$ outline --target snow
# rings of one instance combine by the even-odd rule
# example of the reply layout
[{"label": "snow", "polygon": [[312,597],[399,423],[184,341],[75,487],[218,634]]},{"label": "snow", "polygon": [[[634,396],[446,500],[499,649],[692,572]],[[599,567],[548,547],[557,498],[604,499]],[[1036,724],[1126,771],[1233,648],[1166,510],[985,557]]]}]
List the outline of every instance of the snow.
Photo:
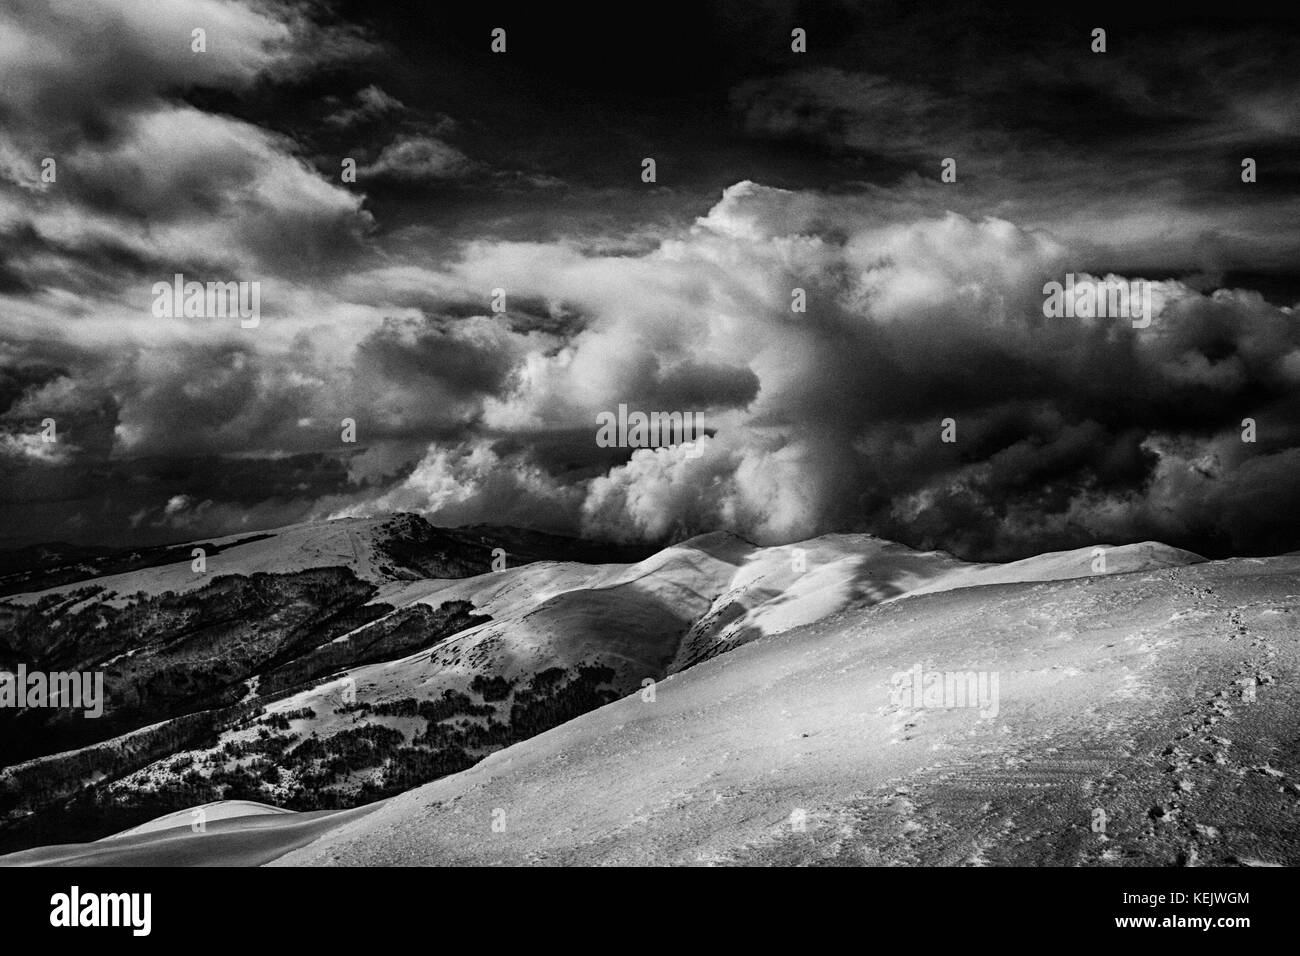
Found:
[{"label": "snow", "polygon": [[[970,564],[939,552],[919,552],[866,535],[827,535],[784,547],[760,548],[731,535],[710,535],[674,546],[632,566],[543,562],[460,580],[385,583],[383,600],[398,605],[466,600],[494,619],[414,655],[350,670],[360,701],[435,696],[482,673],[521,676],[602,656],[636,687],[641,675],[659,677],[652,702],[639,692],[492,755],[468,770],[360,810],[299,815],[250,804],[213,807],[207,843],[191,841],[186,810],[87,847],[45,848],[6,858],[4,863],[68,861],[320,864],[683,864],[745,862],[1166,864],[1183,859],[1300,862],[1295,840],[1300,756],[1276,743],[1294,736],[1300,556],[1213,562],[1154,542],[1105,548],[1105,573],[1095,573],[1093,548],[1051,553],[1004,565]],[[971,708],[904,707],[894,695],[894,676],[918,666],[926,671],[995,673],[1000,678],[997,715],[987,719]],[[325,735],[352,725],[354,715],[337,713],[342,680],[300,692],[269,707],[270,712],[312,707],[319,717],[294,726]],[[1111,825],[1102,841],[1089,825],[1096,808],[1104,807]],[[1240,687],[1257,680],[1257,697],[1246,705]],[[492,829],[495,811],[505,811],[505,832]]]},{"label": "snow", "polygon": [[[687,864],[701,862],[1037,863],[1088,864],[1114,859],[1169,864],[1197,848],[1201,861],[1244,859],[1296,863],[1296,754],[1280,744],[1277,722],[1294,718],[1295,682],[1263,684],[1249,705],[1235,689],[1242,671],[1295,674],[1300,659],[1288,619],[1300,597],[1300,558],[1276,558],[1249,573],[1229,562],[937,593],[842,614],[778,638],[766,637],[662,681],[653,702],[630,696],[487,758],[473,768],[394,798],[368,815],[276,860],[277,864]],[[988,721],[969,709],[900,710],[889,694],[892,676],[916,663],[932,668],[994,670],[1001,674],[1001,714]],[[1111,822],[1104,842],[1090,827],[1095,808],[1104,806]],[[805,812],[807,831],[795,832],[788,821],[797,809]],[[1188,605],[1204,607],[1208,618],[1174,617]],[[505,833],[490,829],[497,808],[505,813]]]},{"label": "snow", "polygon": [[260,815],[293,813],[284,809],[253,801],[241,800],[214,801],[197,807],[171,813],[105,838],[102,840],[114,840],[153,833],[176,828],[192,829],[200,816],[196,814],[200,811],[204,826],[223,820]]},{"label": "snow", "polygon": [[375,547],[380,528],[389,517],[352,518],[298,524],[256,533],[269,536],[235,545],[241,539],[256,536],[248,532],[194,543],[235,546],[206,556],[206,573],[193,572],[190,544],[176,546],[183,559],[171,564],[79,581],[40,591],[10,596],[2,599],[16,604],[33,603],[48,595],[68,593],[88,586],[97,586],[114,595],[106,603],[120,605],[140,590],[152,597],[167,592],[182,593],[202,587],[218,576],[227,574],[286,573],[328,566],[350,567],[362,580],[377,582],[389,580],[379,569],[383,562]]}]

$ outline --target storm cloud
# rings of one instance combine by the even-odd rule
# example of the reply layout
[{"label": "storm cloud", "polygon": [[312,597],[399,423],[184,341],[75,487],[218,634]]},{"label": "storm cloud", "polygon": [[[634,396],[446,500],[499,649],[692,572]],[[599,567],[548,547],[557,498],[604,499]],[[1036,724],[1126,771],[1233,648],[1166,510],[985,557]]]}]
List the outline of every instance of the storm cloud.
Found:
[{"label": "storm cloud", "polygon": [[[1295,81],[1263,61],[1294,59],[1295,30],[1109,22],[1111,53],[1089,51],[1090,22],[906,5],[761,5],[745,17],[723,3],[653,25],[615,52],[563,16],[508,10],[512,53],[493,59],[482,23],[464,13],[391,17],[342,5],[171,0],[153,5],[17,0],[0,17],[0,547],[55,539],[118,544],[181,540],[336,515],[411,509],[445,524],[493,521],[600,537],[661,542],[724,527],[769,544],[831,531],[862,531],[971,558],[1007,559],[1056,548],[1153,538],[1214,556],[1299,549],[1300,355]],[[155,316],[151,289],[179,273],[193,280],[259,282],[263,315],[255,330],[228,318]],[[1152,319],[1046,316],[1044,285],[1066,279],[1148,282]],[[707,434],[691,448],[607,448],[596,444],[597,416],[619,409],[703,415]],[[696,72],[654,76],[669,47]],[[809,53],[789,51],[793,25],[808,27]],[[642,158],[657,159],[657,181],[641,181]],[[1258,182],[1242,181],[1245,156],[1258,161]],[[956,160],[956,183],[940,179],[942,159]],[[206,29],[208,51],[192,50],[193,28]]]}]

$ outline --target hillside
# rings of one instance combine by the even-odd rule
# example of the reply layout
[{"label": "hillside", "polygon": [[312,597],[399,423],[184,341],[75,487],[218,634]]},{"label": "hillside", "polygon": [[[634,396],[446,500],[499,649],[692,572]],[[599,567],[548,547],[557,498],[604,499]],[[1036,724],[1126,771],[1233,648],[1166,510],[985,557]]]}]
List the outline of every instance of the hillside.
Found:
[{"label": "hillside", "polygon": [[[455,863],[654,864],[769,862],[781,863],[1146,865],[1295,864],[1300,861],[1300,758],[1296,742],[1300,559],[1288,557],[1226,561],[1122,574],[931,593],[835,616],[777,638],[763,638],[660,683],[653,704],[636,694],[495,755],[469,770],[405,794],[278,860],[285,864]],[[998,713],[984,720],[975,709],[902,709],[891,696],[892,677],[920,663],[927,670],[996,672],[1001,676]],[[498,809],[508,823],[500,834],[488,825]]]},{"label": "hillside", "polygon": [[[1300,754],[1296,749],[1300,557],[1206,562],[1092,577],[967,588],[912,596],[838,614],[778,637],[765,637],[658,682],[653,700],[637,692],[490,756],[471,768],[372,806],[362,815],[237,818],[203,836],[176,829],[162,842],[126,837],[89,846],[51,847],[4,859],[5,863],[203,861],[252,860],[286,865],[812,863],[828,864],[1295,865],[1300,859]],[[925,669],[995,672],[1001,677],[996,714],[982,718],[979,709],[903,708],[892,691],[895,676],[919,664]]]},{"label": "hillside", "polygon": [[[21,650],[62,666],[96,660],[108,673],[110,712],[99,722],[51,721],[23,738],[35,745],[71,741],[73,749],[49,749],[0,770],[0,805],[6,809],[10,849],[49,841],[53,833],[91,839],[199,804],[244,799],[307,812],[359,806],[468,769],[484,758],[657,683],[685,676],[716,655],[783,634],[802,635],[810,625],[913,601],[926,592],[1093,574],[1090,551],[1045,556],[1009,565],[973,565],[863,535],[830,535],[786,547],[760,548],[730,534],[711,534],[671,546],[639,562],[604,564],[545,560],[455,579],[470,553],[445,546],[444,532],[399,517],[362,526],[353,521],[272,533],[243,554],[242,572],[182,591],[120,600],[126,589],[91,594],[75,591],[12,601]],[[1154,544],[1107,550],[1110,574],[1188,564],[1200,558]],[[325,544],[360,539],[358,554],[391,556],[338,567],[305,567],[333,551]],[[275,575],[270,543],[279,540],[292,571]],[[404,549],[399,562],[386,538],[397,527]],[[449,573],[448,577],[417,577],[414,567]],[[71,735],[87,727],[99,735],[83,741]]]}]

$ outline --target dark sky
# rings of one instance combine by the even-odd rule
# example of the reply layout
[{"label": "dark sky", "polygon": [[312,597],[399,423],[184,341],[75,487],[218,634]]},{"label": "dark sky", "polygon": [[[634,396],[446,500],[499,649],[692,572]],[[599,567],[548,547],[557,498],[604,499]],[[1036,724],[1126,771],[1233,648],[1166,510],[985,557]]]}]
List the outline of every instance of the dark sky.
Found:
[{"label": "dark sky", "polygon": [[[493,4],[8,0],[0,13],[0,548],[50,540],[130,545],[218,535],[335,515],[414,509],[443,524],[495,521],[596,536],[664,541],[725,526],[768,544],[831,531],[864,531],[973,558],[1003,559],[1083,544],[1157,539],[1214,556],[1300,549],[1300,126],[1300,23],[1168,8],[953,3],[698,3],[558,12],[543,4]],[[618,407],[702,413],[710,430],[700,455],[597,447],[595,417]],[[1144,329],[1118,318],[1045,317],[1043,285],[1068,276],[1146,281],[1155,313]],[[154,315],[152,285],[179,272],[191,280],[259,282],[261,321]],[[492,28],[506,29],[506,53],[490,51]],[[792,289],[806,290],[807,313],[790,311]],[[794,28],[807,30],[807,53],[790,50]],[[1106,53],[1091,51],[1093,28],[1106,29]],[[356,421],[357,442],[341,441],[342,419]],[[956,182],[940,181],[943,159],[956,160]],[[341,181],[343,158],[356,161],[357,182]],[[1257,182],[1241,181],[1245,157],[1256,160]],[[193,28],[206,29],[207,50],[191,50]],[[640,180],[645,157],[656,160],[656,182]],[[44,158],[57,161],[56,181],[41,181]],[[506,312],[492,311],[492,289],[506,291]],[[1256,420],[1256,442],[1242,441],[1244,418]],[[939,440],[950,417],[958,440]],[[51,417],[59,440],[40,438]]]}]

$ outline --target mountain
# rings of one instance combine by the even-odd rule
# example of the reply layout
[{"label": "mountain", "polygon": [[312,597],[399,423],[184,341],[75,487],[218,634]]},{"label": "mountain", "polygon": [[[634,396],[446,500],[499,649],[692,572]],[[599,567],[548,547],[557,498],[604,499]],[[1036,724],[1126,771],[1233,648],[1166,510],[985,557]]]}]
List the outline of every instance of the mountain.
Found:
[{"label": "mountain", "polygon": [[[1177,565],[1039,582],[1025,581],[929,592],[844,611],[777,636],[766,636],[657,682],[653,699],[637,692],[491,755],[473,767],[364,808],[328,815],[231,816],[201,835],[180,827],[79,846],[47,847],[4,859],[5,863],[255,862],[282,865],[443,864],[572,864],[1295,865],[1300,858],[1300,757],[1296,737],[1300,555]],[[998,673],[997,713],[984,717],[978,707],[912,707],[895,695],[896,681],[919,665],[926,671]]]},{"label": "mountain", "polygon": [[[786,547],[762,548],[725,532],[696,537],[634,562],[568,560],[603,556],[599,546],[504,529],[435,529],[413,515],[278,528],[248,543],[218,541],[221,572],[210,565],[206,583],[184,562],[11,597],[0,609],[17,624],[6,637],[8,657],[65,669],[102,668],[107,677],[109,712],[97,722],[49,711],[1,715],[25,728],[29,749],[0,772],[0,807],[6,814],[6,848],[96,837],[200,804],[234,799],[311,812],[357,806],[469,770],[484,758],[595,711],[657,692],[722,655],[785,634],[801,640],[810,626],[897,605],[915,607],[922,595],[1018,582],[1097,578],[1094,549],[1045,556],[1008,565],[971,565],[939,552],[918,552],[868,535],[829,535]],[[1189,565],[1200,557],[1151,543],[1105,549],[1108,577]],[[506,545],[506,568],[490,571],[492,548]]]},{"label": "mountain", "polygon": [[[431,605],[404,598],[400,608],[383,600],[387,592],[407,593],[413,582],[426,589],[500,566],[517,567],[528,561],[566,559],[606,562],[643,557],[647,550],[606,545],[509,528],[435,528],[413,514],[297,525],[244,536],[171,546],[169,563],[142,562],[138,552],[118,552],[69,581],[74,566],[52,562],[36,585],[52,585],[0,599],[0,669],[103,673],[106,705],[102,718],[86,719],[80,711],[56,708],[0,709],[0,846],[26,845],[52,833],[92,836],[243,787],[252,797],[266,793],[237,763],[196,769],[181,783],[132,794],[124,776],[190,751],[224,745],[227,732],[254,722],[267,703],[357,665],[402,657],[487,620],[467,602],[451,600]],[[336,807],[339,801],[312,778],[294,795],[284,786],[275,795],[300,808],[317,801]],[[191,552],[203,547],[205,566],[197,570]],[[263,746],[259,773],[269,774],[268,748]],[[447,768],[419,769],[421,781]],[[462,767],[468,759],[455,752],[449,758]]]},{"label": "mountain", "polygon": [[[463,773],[420,787],[277,858],[281,864],[457,863],[654,864],[735,863],[1142,865],[1300,863],[1300,752],[1296,748],[1300,558],[1287,557],[1209,562],[1034,583],[1020,582],[928,593],[837,614],[779,637],[765,637],[663,681],[652,703],[635,694],[501,752]],[[978,708],[903,707],[892,693],[896,676],[919,665],[926,671],[1000,674],[997,713],[985,719]],[[489,827],[495,813],[505,829]]]},{"label": "mountain", "polygon": [[839,611],[870,606],[924,593],[995,584],[1052,580],[1190,564],[1205,560],[1197,554],[1152,542],[1120,546],[1102,546],[1045,554],[1006,564],[974,564],[960,561],[943,552],[919,552],[902,545],[865,534],[830,534],[793,545],[753,551],[730,585],[689,632],[673,671],[760,637],[814,622]]},{"label": "mountain", "polygon": [[[519,529],[482,526],[437,529],[416,514],[400,514],[304,523],[253,533],[144,549],[86,550],[60,544],[0,552],[0,590],[12,604],[28,604],[86,588],[91,580],[102,593],[101,600],[119,606],[140,592],[152,597],[167,592],[183,593],[200,588],[219,575],[279,574],[325,567],[345,567],[360,580],[379,585],[425,578],[461,578],[491,570],[494,548],[504,550],[510,565],[544,559],[564,559],[595,562],[637,560],[649,552],[645,548],[596,543]],[[197,574],[193,568],[193,549],[203,548],[206,571]]]}]

